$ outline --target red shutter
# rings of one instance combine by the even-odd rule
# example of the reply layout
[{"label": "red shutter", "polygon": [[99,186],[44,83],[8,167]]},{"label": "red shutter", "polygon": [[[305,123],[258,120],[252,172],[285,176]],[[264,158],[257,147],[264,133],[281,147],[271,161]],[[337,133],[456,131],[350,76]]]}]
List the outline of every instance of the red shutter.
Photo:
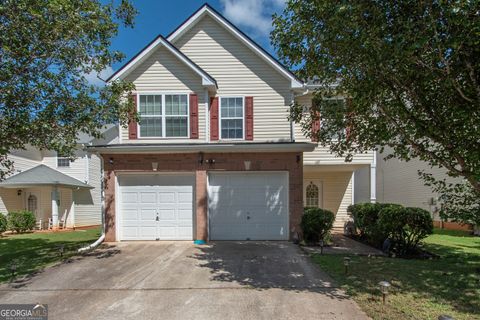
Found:
[{"label": "red shutter", "polygon": [[320,129],[320,113],[317,111],[313,111],[312,109],[312,122],[311,133],[312,133],[311,137],[311,141],[314,142],[318,142],[317,135]]},{"label": "red shutter", "polygon": [[215,140],[219,140],[219,112],[218,101],[218,97],[213,98],[213,96],[210,101],[211,104],[210,109],[210,140],[215,141]]},{"label": "red shutter", "polygon": [[346,140],[350,140],[352,132],[352,122],[353,114],[351,110],[352,110],[352,102],[351,98],[347,98],[346,100],[347,112],[347,121],[346,134]]},{"label": "red shutter", "polygon": [[197,94],[192,93],[189,98],[190,106],[190,138],[193,139],[197,139],[199,138],[198,121],[198,98]]},{"label": "red shutter", "polygon": [[[128,133],[129,139],[137,139],[137,123],[133,117],[134,116],[131,116],[128,125]],[[137,96],[136,94],[132,94],[130,98],[131,99],[133,99],[134,107],[134,112],[131,113],[134,114],[137,110]]]},{"label": "red shutter", "polygon": [[254,126],[253,111],[253,97],[249,96],[245,98],[245,131],[246,129],[245,136],[245,140],[253,140],[254,133],[253,131],[254,129],[253,124]]}]

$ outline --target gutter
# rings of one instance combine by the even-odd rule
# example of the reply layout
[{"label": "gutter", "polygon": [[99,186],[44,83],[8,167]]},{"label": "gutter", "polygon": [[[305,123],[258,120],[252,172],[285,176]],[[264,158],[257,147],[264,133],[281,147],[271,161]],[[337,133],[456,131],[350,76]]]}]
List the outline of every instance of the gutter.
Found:
[{"label": "gutter", "polygon": [[105,237],[105,201],[103,184],[104,168],[103,160],[102,156],[98,153],[93,153],[95,154],[100,158],[101,164],[101,197],[101,234],[99,238],[93,243],[82,248],[78,249],[78,253],[81,253],[94,249],[98,246],[104,241]]},{"label": "gutter", "polygon": [[179,145],[157,144],[135,144],[113,145],[93,146],[87,147],[91,152],[98,153],[118,154],[121,153],[125,154],[132,153],[172,153],[176,152],[181,153],[195,153],[200,152],[223,153],[252,152],[307,152],[311,151],[315,148],[314,144],[304,142],[296,143],[289,142],[287,143],[245,143],[241,145],[228,143],[202,144]]}]

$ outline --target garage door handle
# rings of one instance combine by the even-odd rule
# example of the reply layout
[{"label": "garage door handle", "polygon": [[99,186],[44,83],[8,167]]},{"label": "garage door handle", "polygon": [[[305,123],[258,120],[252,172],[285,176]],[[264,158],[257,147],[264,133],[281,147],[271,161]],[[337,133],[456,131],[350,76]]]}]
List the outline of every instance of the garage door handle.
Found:
[{"label": "garage door handle", "polygon": [[249,218],[251,217],[247,216],[247,220],[251,219]]}]

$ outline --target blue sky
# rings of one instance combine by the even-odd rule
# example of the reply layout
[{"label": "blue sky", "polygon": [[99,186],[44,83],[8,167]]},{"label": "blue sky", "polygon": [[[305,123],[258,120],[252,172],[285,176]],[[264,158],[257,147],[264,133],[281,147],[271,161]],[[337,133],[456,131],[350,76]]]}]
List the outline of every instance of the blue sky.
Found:
[{"label": "blue sky", "polygon": [[[133,4],[139,12],[136,18],[134,28],[121,28],[117,37],[113,40],[111,48],[123,52],[126,56],[122,63],[117,63],[103,73],[102,78],[106,77],[119,68],[147,44],[159,34],[166,36],[185,20],[195,11],[205,3],[205,1],[199,0],[132,0]],[[274,53],[269,41],[269,33],[272,29],[271,24],[271,15],[276,12],[281,12],[284,6],[284,0],[214,0],[207,2],[213,7],[272,54]]]}]

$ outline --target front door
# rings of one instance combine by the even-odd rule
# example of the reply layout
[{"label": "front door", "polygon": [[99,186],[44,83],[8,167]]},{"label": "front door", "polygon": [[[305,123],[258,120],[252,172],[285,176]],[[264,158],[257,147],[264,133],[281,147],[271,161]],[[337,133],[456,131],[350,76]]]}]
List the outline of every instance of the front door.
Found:
[{"label": "front door", "polygon": [[26,199],[27,203],[26,206],[27,210],[33,212],[37,220],[41,218],[39,215],[38,205],[39,201],[37,194],[33,193],[28,193],[27,200]]},{"label": "front door", "polygon": [[323,185],[321,180],[315,179],[304,180],[304,207],[312,207],[323,208]]}]

